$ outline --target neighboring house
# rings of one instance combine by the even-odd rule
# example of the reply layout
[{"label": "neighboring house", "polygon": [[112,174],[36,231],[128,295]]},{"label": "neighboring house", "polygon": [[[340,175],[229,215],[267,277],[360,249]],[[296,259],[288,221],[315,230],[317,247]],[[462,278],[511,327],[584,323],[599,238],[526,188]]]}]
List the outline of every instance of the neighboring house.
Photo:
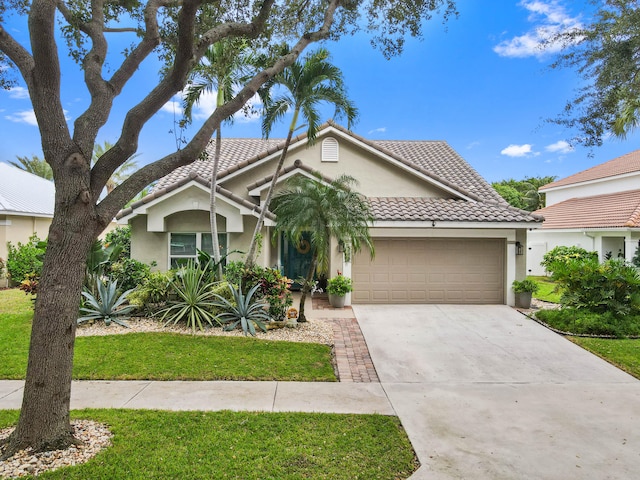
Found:
[{"label": "neighboring house", "polygon": [[[312,146],[303,134],[293,140],[279,181],[282,185],[290,177],[318,172],[326,179],[334,179],[345,172],[359,180],[358,191],[368,198],[376,220],[370,232],[374,240],[375,257],[372,261],[367,251],[346,259],[339,245],[332,245],[330,277],[340,271],[352,277],[354,282],[353,303],[420,303],[513,304],[512,280],[525,276],[524,246],[527,241],[527,229],[539,227],[541,218],[508,205],[474,169],[443,141],[372,141],[364,139],[329,121],[322,126]],[[208,212],[212,161],[205,160],[182,167],[160,180],[152,193],[118,214],[119,223],[130,223],[132,230],[132,257],[147,263],[155,261],[160,269],[167,269],[196,257],[196,248],[211,249]],[[217,192],[218,224],[222,249],[246,252],[282,146],[282,141],[257,139],[222,139]],[[285,275],[294,279],[303,275],[310,255],[307,248],[296,249],[281,237],[271,242],[274,216],[268,211],[259,264],[281,267]],[[215,144],[207,148],[211,158]],[[233,253],[230,258],[241,259],[242,255]]]},{"label": "neighboring house", "polygon": [[[55,196],[54,183],[0,161],[0,258],[6,261],[8,252],[7,241],[15,245],[19,242],[25,243],[35,233],[42,239],[46,238],[53,216]],[[0,279],[0,286],[5,286],[5,279]]]},{"label": "neighboring house", "polygon": [[631,261],[639,245],[640,235],[640,156],[640,149],[604,163],[541,187],[540,192],[546,194],[546,207],[535,212],[545,218],[541,229],[529,233],[527,267],[528,273],[534,275],[545,275],[544,269],[540,264],[545,253],[557,246],[578,246],[590,251],[597,251],[601,260],[612,257],[619,257]]}]

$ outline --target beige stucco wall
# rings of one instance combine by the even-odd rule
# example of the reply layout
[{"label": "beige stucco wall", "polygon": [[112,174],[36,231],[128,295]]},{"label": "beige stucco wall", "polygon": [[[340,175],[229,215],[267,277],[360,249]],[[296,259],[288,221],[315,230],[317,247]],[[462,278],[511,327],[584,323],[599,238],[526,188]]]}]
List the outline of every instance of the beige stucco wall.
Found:
[{"label": "beige stucco wall", "polygon": [[[289,150],[284,167],[291,166],[297,160],[301,160],[305,165],[322,172],[326,177],[335,178],[342,174],[348,174],[357,179],[359,183],[356,189],[365,196],[396,196],[400,195],[408,197],[447,197],[451,195],[395,165],[367,151],[337,137],[330,137],[337,139],[339,146],[339,162],[322,162],[321,153],[322,137],[315,145],[306,148],[306,144]],[[226,188],[245,198],[250,199],[246,186],[265,179],[272,175],[279,157],[277,155],[267,161],[263,161],[241,175],[221,180],[222,185]],[[261,199],[265,199],[268,185],[261,190]]]},{"label": "beige stucco wall", "polygon": [[[144,263],[150,264],[155,261],[157,265],[154,269],[163,271],[169,269],[169,236],[170,232],[181,233],[204,233],[209,231],[209,212],[192,210],[169,215],[165,220],[166,232],[147,232],[147,217],[143,215],[138,216],[130,221],[131,228],[132,248],[131,253],[132,257]],[[255,226],[256,218],[251,216],[243,217],[244,232],[228,232],[228,245],[231,250],[238,250],[245,253],[234,253],[229,256],[229,261],[242,260],[248,250]],[[275,265],[278,259],[278,247],[271,244],[270,234],[264,229],[262,251],[256,260],[258,264]],[[226,220],[218,215],[218,229],[220,233],[226,232]]]},{"label": "beige stucco wall", "polygon": [[18,242],[25,243],[35,232],[42,241],[47,238],[51,222],[51,218],[41,217],[34,217],[6,215],[8,216],[0,216],[0,258],[7,259],[7,242],[12,242],[15,246]]},{"label": "beige stucco wall", "polygon": [[130,223],[131,229],[131,257],[146,264],[157,263],[153,270],[159,270],[163,271],[167,269],[168,261],[168,234],[165,232],[148,232],[146,229],[147,217],[143,215],[135,217]]}]

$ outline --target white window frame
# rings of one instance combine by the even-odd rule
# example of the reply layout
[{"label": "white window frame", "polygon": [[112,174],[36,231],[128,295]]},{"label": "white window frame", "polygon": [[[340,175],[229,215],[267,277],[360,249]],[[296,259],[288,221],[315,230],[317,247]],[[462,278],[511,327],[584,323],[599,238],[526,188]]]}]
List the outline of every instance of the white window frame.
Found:
[{"label": "white window frame", "polygon": [[[170,269],[175,268],[172,264],[173,259],[190,259],[196,261],[197,259],[197,250],[202,250],[202,235],[211,235],[211,232],[170,232],[168,238],[168,264],[167,268]],[[172,236],[175,235],[196,235],[196,253],[188,255],[180,255],[172,254],[171,250]],[[217,237],[226,237],[225,240],[224,245],[226,245],[226,250],[228,250],[228,232],[220,232]],[[226,253],[226,251],[221,253]]]}]

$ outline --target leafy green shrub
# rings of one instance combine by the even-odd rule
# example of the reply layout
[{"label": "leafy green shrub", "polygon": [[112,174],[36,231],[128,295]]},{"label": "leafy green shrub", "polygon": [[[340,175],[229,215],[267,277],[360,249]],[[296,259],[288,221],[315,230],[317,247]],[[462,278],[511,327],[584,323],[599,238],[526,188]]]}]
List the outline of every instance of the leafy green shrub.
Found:
[{"label": "leafy green shrub", "polygon": [[150,266],[131,258],[123,258],[110,265],[108,272],[109,277],[118,281],[123,289],[133,289],[141,285],[146,281],[150,274]]},{"label": "leafy green shrub", "polygon": [[552,264],[559,262],[562,263],[566,263],[569,261],[598,260],[598,252],[588,251],[580,247],[572,246],[557,246],[545,254],[544,255],[541,264],[549,272],[553,271]]},{"label": "leafy green shrub", "polygon": [[120,246],[120,252],[117,260],[121,260],[125,258],[130,258],[131,242],[131,231],[130,226],[117,227],[116,229],[112,230],[105,235],[104,243],[106,248],[112,245]]},{"label": "leafy green shrub", "polygon": [[339,296],[343,296],[352,291],[353,289],[351,278],[343,276],[342,274],[339,274],[334,277],[330,278],[327,282],[326,292],[330,294]]},{"label": "leafy green shrub", "polygon": [[223,311],[216,316],[218,322],[228,324],[225,328],[227,332],[240,326],[245,334],[249,333],[254,337],[256,333],[255,326],[266,332],[266,327],[264,322],[269,321],[270,317],[269,313],[264,308],[266,304],[255,296],[261,285],[254,285],[245,295],[241,286],[236,287],[232,284],[228,284],[228,289],[232,297],[231,301],[220,295],[215,295],[214,305]]},{"label": "leafy green shrub", "polygon": [[636,336],[640,335],[640,315],[628,315],[622,316],[616,315],[612,312],[607,312],[599,313],[573,308],[564,308],[559,310],[540,310],[536,313],[536,317],[547,324],[556,329],[565,332],[581,335],[612,336],[620,338],[628,336]]},{"label": "leafy green shrub", "polygon": [[129,296],[129,303],[141,309],[147,314],[152,315],[168,301],[171,290],[171,283],[174,273],[172,270],[165,272],[151,272],[141,285],[134,290]]},{"label": "leafy green shrub", "polygon": [[[235,300],[233,295],[233,291],[228,287],[232,284],[226,281],[222,281],[220,282],[216,282],[211,288],[211,292],[215,298],[221,297],[233,303]],[[214,307],[212,312],[216,315],[222,312],[221,307]]]},{"label": "leafy green shrub", "polygon": [[256,293],[257,298],[264,298],[269,305],[268,311],[272,320],[284,320],[286,316],[286,312],[293,302],[290,290],[291,281],[282,275],[279,270],[271,268],[266,268],[255,265],[250,269],[245,266],[243,262],[230,262],[225,269],[225,279],[230,283],[243,286],[243,292],[246,294],[254,285],[258,285],[258,289]]},{"label": "leafy green shrub", "polygon": [[527,292],[536,293],[539,289],[538,283],[530,279],[526,279],[521,281],[517,281],[517,280],[512,283],[512,286],[514,293],[523,293]]},{"label": "leafy green shrub", "polygon": [[215,306],[211,289],[213,284],[207,281],[207,273],[189,262],[188,266],[175,272],[174,276],[170,283],[171,291],[177,295],[177,301],[169,300],[169,306],[161,310],[157,314],[166,325],[170,323],[176,324],[181,321],[185,321],[187,325],[195,333],[196,327],[203,331],[205,322],[212,326],[216,316],[211,312]]},{"label": "leafy green shrub", "polygon": [[97,296],[86,290],[81,293],[85,298],[85,305],[79,309],[84,315],[77,320],[78,323],[95,320],[103,320],[108,327],[112,321],[122,326],[129,327],[121,318],[128,315],[135,308],[131,305],[120,308],[126,302],[127,297],[131,290],[126,291],[118,296],[117,281],[108,280],[105,284],[102,280],[97,280],[96,289],[98,293]]},{"label": "leafy green shrub", "polygon": [[46,242],[40,240],[34,233],[25,244],[18,242],[15,247],[11,242],[7,242],[8,252],[6,266],[9,276],[13,282],[20,283],[26,278],[28,274],[34,274],[39,277],[42,270],[42,262],[44,254],[46,250]]},{"label": "leafy green shrub", "polygon": [[558,283],[562,290],[561,302],[563,306],[586,310],[597,313],[609,312],[617,316],[640,312],[640,276],[635,268],[621,260],[613,259],[600,264],[597,259],[589,258],[590,259],[571,260],[552,263],[552,278]]}]

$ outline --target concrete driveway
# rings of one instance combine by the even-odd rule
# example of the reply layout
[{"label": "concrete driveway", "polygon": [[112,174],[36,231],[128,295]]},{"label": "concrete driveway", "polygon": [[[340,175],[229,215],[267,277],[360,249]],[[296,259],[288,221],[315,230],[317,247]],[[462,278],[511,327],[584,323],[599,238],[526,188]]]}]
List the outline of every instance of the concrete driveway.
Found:
[{"label": "concrete driveway", "polygon": [[358,305],[353,307],[383,387],[411,440],[422,465],[412,479],[623,479],[640,478],[640,382],[506,306],[460,306],[448,305],[388,306]]}]

